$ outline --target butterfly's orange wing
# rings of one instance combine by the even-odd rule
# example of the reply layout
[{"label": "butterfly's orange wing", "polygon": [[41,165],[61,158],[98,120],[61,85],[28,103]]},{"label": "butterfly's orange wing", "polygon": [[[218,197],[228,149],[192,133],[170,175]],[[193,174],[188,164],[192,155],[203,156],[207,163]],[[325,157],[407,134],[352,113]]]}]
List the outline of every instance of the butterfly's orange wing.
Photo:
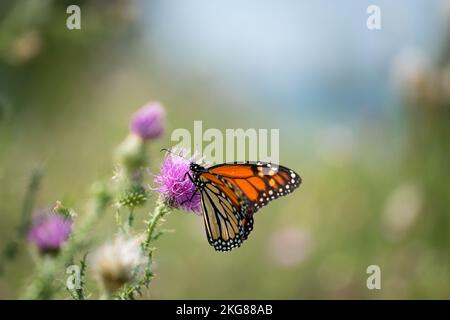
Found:
[{"label": "butterfly's orange wing", "polygon": [[218,176],[229,182],[241,191],[251,205],[251,209],[249,213],[254,213],[262,207],[266,205],[271,201],[281,196],[289,194],[301,184],[301,178],[295,171],[283,166],[269,163],[259,162],[232,162],[218,165],[208,168],[208,172]]}]

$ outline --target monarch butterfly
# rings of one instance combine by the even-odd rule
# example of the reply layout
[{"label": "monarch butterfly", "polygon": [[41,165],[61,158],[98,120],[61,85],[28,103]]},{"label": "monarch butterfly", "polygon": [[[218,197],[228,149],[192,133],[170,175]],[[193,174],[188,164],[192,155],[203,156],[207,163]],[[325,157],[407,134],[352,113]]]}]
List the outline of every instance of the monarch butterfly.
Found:
[{"label": "monarch butterfly", "polygon": [[253,214],[274,199],[288,194],[298,187],[302,181],[299,175],[292,170],[283,166],[262,162],[247,162],[232,162],[217,165],[207,168],[194,162],[190,163],[190,170],[194,176],[189,176],[196,187],[196,192],[200,192],[204,221],[208,242],[218,251],[229,251],[241,245],[248,237],[253,228]]}]

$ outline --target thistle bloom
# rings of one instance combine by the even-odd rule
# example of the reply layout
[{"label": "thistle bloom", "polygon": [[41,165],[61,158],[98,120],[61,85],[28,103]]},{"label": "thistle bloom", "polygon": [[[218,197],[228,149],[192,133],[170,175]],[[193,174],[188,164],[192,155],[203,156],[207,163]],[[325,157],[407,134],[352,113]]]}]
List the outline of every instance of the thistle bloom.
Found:
[{"label": "thistle bloom", "polygon": [[39,212],[33,220],[32,225],[28,234],[28,240],[34,244],[42,253],[57,253],[70,236],[72,228],[72,219],[54,213],[49,210],[45,210],[44,212]]},{"label": "thistle bloom", "polygon": [[183,158],[189,153],[183,148],[178,154],[168,153],[165,158],[160,169],[160,174],[155,177],[155,183],[159,185],[156,190],[162,194],[168,201],[172,207],[200,214],[201,210],[200,195],[197,191],[195,186],[187,174],[193,175],[190,169],[190,161],[194,161],[195,155],[189,160]]},{"label": "thistle bloom", "polygon": [[123,236],[119,236],[111,242],[105,244],[96,250],[92,258],[91,263],[94,275],[105,289],[110,292],[114,292],[125,284],[133,281],[141,275],[148,263],[148,259],[144,254],[140,246],[140,239],[136,237],[127,238]]},{"label": "thistle bloom", "polygon": [[147,140],[159,138],[164,132],[164,127],[165,111],[163,107],[160,103],[156,102],[150,102],[137,111],[132,117],[130,124],[130,131],[144,140]]}]

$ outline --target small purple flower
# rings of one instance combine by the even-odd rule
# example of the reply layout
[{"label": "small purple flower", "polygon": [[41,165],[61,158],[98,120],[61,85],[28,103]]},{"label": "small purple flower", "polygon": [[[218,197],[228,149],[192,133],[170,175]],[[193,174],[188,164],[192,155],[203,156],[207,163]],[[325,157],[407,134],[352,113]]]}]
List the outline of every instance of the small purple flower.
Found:
[{"label": "small purple flower", "polygon": [[43,253],[54,253],[58,251],[70,236],[72,228],[72,220],[49,210],[43,210],[34,217],[28,236],[28,240],[34,244]]},{"label": "small purple flower", "polygon": [[132,117],[130,124],[130,131],[144,140],[154,139],[158,138],[163,134],[164,130],[165,110],[161,104],[157,102],[150,102],[145,105],[136,112]]},{"label": "small purple flower", "polygon": [[187,174],[193,175],[190,169],[190,163],[194,160],[195,156],[188,160],[183,157],[187,154],[186,150],[181,150],[181,152],[176,152],[181,156],[171,153],[167,154],[160,169],[160,174],[155,177],[155,183],[158,184],[157,191],[161,193],[169,202],[173,207],[200,214],[201,210],[200,194],[197,190],[196,187],[190,179]]}]

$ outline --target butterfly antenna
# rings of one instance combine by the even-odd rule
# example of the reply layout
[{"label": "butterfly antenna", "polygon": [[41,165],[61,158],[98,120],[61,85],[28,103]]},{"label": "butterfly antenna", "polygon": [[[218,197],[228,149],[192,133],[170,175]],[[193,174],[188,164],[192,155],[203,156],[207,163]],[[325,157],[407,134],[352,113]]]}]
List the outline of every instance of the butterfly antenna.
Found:
[{"label": "butterfly antenna", "polygon": [[180,154],[178,154],[168,149],[164,148],[163,148],[160,150],[161,152],[164,151],[168,153],[175,155],[189,161],[191,160],[185,158],[185,157]]}]

